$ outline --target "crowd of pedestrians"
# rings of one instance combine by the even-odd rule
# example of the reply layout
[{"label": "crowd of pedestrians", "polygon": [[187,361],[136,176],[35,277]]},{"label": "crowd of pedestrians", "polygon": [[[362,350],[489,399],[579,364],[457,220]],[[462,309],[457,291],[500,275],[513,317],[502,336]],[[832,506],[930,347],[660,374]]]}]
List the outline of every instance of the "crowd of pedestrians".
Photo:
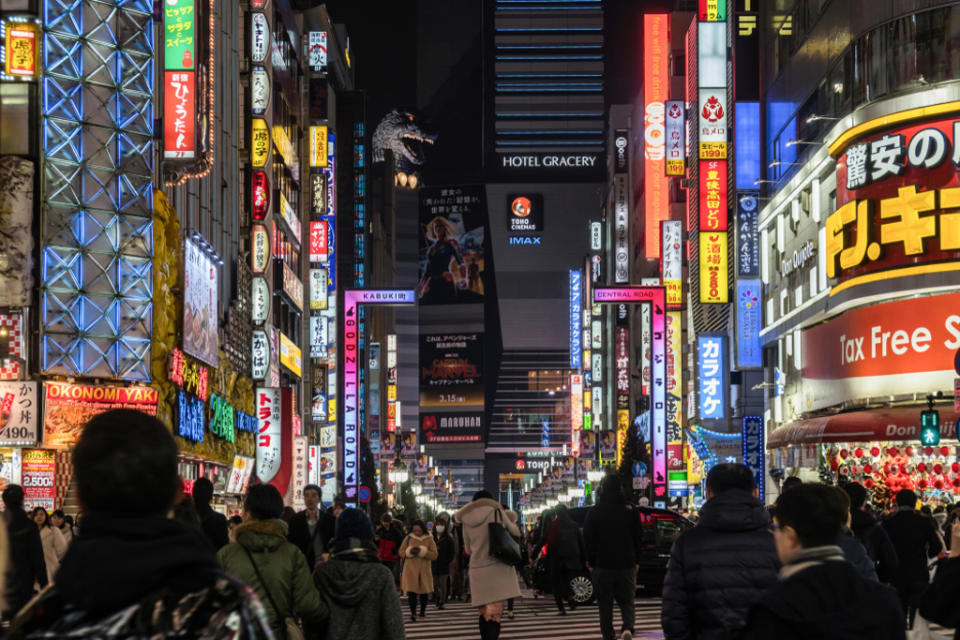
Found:
[{"label": "crowd of pedestrians", "polygon": [[[303,487],[305,509],[293,514],[273,485],[252,484],[243,501],[243,516],[227,518],[212,508],[213,486],[206,478],[195,481],[188,500],[177,472],[178,449],[168,430],[157,419],[135,411],[119,410],[96,415],[86,426],[73,452],[75,483],[84,516],[78,527],[62,511],[24,510],[24,491],[14,484],[2,491],[5,525],[0,531],[0,574],[6,582],[0,604],[12,639],[131,637],[168,637],[401,640],[405,637],[402,599],[409,606],[408,625],[426,618],[431,599],[438,610],[454,599],[469,601],[476,611],[480,640],[498,640],[504,616],[512,619],[522,574],[544,548],[558,615],[577,605],[570,583],[586,567],[595,588],[603,640],[631,640],[635,631],[635,598],[644,527],[638,509],[626,500],[618,475],[606,476],[581,528],[562,505],[543,517],[524,535],[514,513],[483,490],[455,514],[440,513],[434,522],[412,521],[407,528],[388,511],[375,526],[364,512],[337,501],[329,511],[321,507],[319,486]],[[664,583],[661,621],[666,640],[744,638],[903,638],[921,632],[928,620],[955,629],[960,623],[960,524],[957,512],[917,510],[918,496],[908,489],[898,492],[893,514],[872,512],[867,489],[856,483],[841,487],[786,481],[775,504],[766,507],[758,496],[752,472],[741,464],[719,464],[710,469],[697,525],[681,534],[673,544]],[[502,534],[519,542],[520,559],[506,560]],[[620,614],[619,633],[615,625],[615,604]]]}]

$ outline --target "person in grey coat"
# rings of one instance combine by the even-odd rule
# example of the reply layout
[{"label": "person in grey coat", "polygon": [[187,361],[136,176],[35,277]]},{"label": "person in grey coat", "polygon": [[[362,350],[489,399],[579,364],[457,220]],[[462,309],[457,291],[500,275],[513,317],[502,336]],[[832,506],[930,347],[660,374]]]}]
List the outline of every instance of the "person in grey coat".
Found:
[{"label": "person in grey coat", "polygon": [[318,564],[314,573],[314,580],[322,598],[329,607],[329,619],[325,637],[340,640],[405,640],[404,624],[391,570],[380,562],[372,525],[367,515],[359,509],[347,508],[337,517],[330,559],[326,562]]}]

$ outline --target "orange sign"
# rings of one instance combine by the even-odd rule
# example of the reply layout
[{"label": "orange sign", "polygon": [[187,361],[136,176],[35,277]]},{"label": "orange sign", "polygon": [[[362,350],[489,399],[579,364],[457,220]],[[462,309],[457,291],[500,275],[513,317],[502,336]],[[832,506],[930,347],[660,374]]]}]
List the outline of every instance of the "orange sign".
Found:
[{"label": "orange sign", "polygon": [[39,64],[39,30],[37,25],[30,23],[18,23],[7,21],[5,25],[5,70],[7,75],[28,79],[37,77]]},{"label": "orange sign", "polygon": [[669,83],[667,64],[669,53],[669,16],[665,14],[644,14],[643,21],[644,61],[643,66],[644,110],[644,241],[646,258],[659,258],[661,253],[660,242],[660,222],[669,218],[668,179],[665,174],[666,138],[665,103],[668,97]]},{"label": "orange sign", "polygon": [[132,409],[156,416],[158,406],[159,394],[156,389],[149,387],[128,387],[72,384],[55,382],[47,382],[44,386],[45,394],[43,443],[45,447],[68,447],[76,441],[87,421],[95,415],[111,409]]}]

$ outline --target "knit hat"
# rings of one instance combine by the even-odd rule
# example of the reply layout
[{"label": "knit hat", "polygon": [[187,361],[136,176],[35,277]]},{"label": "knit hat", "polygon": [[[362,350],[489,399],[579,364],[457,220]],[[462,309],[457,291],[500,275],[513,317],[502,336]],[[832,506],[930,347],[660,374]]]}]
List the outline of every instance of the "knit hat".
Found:
[{"label": "knit hat", "polygon": [[336,520],[335,531],[335,541],[345,541],[350,538],[354,538],[364,541],[374,540],[374,530],[370,520],[365,512],[356,508],[348,508],[340,513]]}]

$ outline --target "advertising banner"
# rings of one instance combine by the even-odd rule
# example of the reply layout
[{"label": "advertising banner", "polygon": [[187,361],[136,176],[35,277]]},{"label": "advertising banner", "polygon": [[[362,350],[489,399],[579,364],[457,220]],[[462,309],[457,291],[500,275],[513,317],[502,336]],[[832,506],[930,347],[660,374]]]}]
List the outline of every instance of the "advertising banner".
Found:
[{"label": "advertising banner", "polygon": [[219,298],[218,277],[218,268],[208,253],[204,252],[192,239],[186,239],[184,245],[184,308],[183,351],[212,366],[219,365],[219,354],[218,331],[219,319],[218,302]]},{"label": "advertising banner", "polygon": [[251,458],[235,455],[233,461],[230,475],[227,482],[226,493],[233,494],[243,494],[246,492],[250,478],[254,470],[255,460]]},{"label": "advertising banner", "polygon": [[0,446],[15,444],[19,445],[28,444],[36,444],[38,440],[38,427],[40,416],[37,382],[29,381],[0,382]]},{"label": "advertising banner", "polygon": [[762,351],[760,339],[761,322],[762,288],[760,279],[751,279],[743,278],[737,280],[736,289],[736,324],[737,328],[736,351],[736,369],[758,368],[762,367]]},{"label": "advertising banner", "polygon": [[327,357],[329,344],[329,322],[327,318],[319,315],[311,315],[309,319],[310,345],[310,357],[322,359]]},{"label": "advertising banner", "polygon": [[[9,485],[12,484],[22,485],[21,472],[21,449],[18,447],[0,447],[0,493]],[[0,509],[4,508],[2,502],[0,502]]]},{"label": "advertising banner", "polygon": [[32,449],[23,449],[21,456],[21,478],[24,495],[24,509],[29,510],[41,506],[49,512],[55,510],[56,484],[56,453],[50,450]]},{"label": "advertising banner", "polygon": [[261,224],[256,224],[252,226],[251,235],[252,240],[251,255],[251,267],[253,272],[259,274],[263,273],[267,268],[271,254],[270,247],[270,237],[267,228]]},{"label": "advertising banner", "polygon": [[418,301],[423,305],[482,302],[484,294],[483,277],[485,267],[485,249],[484,222],[486,215],[482,197],[482,186],[464,186],[460,187],[426,188],[420,190],[420,279],[417,289]]},{"label": "advertising banner", "polygon": [[727,156],[727,90],[723,88],[706,88],[701,86],[699,92],[699,159],[704,160],[725,160]]},{"label": "advertising banner", "polygon": [[704,232],[727,231],[728,224],[727,207],[727,162],[723,160],[700,160],[699,165],[699,231]]},{"label": "advertising banner", "polygon": [[284,333],[279,333],[280,343],[280,363],[292,373],[298,377],[302,377],[302,357],[300,348],[289,338]]},{"label": "advertising banner", "polygon": [[683,389],[682,329],[681,312],[673,312],[666,313],[667,351],[667,379],[666,436],[668,451],[667,470],[678,470],[684,468],[681,452],[683,437],[682,405]]},{"label": "advertising banner", "polygon": [[308,37],[309,46],[308,53],[308,64],[313,72],[322,72],[327,65],[328,57],[328,35],[326,31],[310,31]]},{"label": "advertising banner", "polygon": [[421,437],[425,443],[482,442],[484,433],[483,414],[478,412],[457,412],[455,413],[427,413],[421,414]]},{"label": "advertising banner", "polygon": [[743,456],[743,463],[753,471],[759,496],[764,496],[765,472],[765,443],[764,422],[762,416],[744,416],[743,421],[742,434]]},{"label": "advertising banner", "polygon": [[729,289],[727,257],[727,232],[706,233],[702,232],[699,235],[699,261],[700,303],[728,303]]},{"label": "advertising banner", "polygon": [[269,104],[271,93],[270,78],[269,74],[263,66],[254,66],[251,71],[251,77],[250,81],[251,91],[251,112],[255,115],[264,115]]},{"label": "advertising banner", "polygon": [[665,167],[667,176],[685,176],[686,143],[684,101],[666,101],[666,156]]},{"label": "advertising banner", "polygon": [[66,448],[74,444],[87,421],[95,415],[111,409],[132,409],[156,416],[158,407],[159,394],[156,389],[141,386],[129,387],[72,384],[56,382],[45,382],[44,387],[44,428],[43,445],[49,448]]},{"label": "advertising banner", "polygon": [[660,224],[669,214],[669,198],[665,164],[666,147],[665,106],[669,90],[668,60],[670,52],[669,33],[669,15],[648,13],[643,16],[644,32],[643,36],[644,56],[643,72],[644,124],[644,245],[645,255],[648,259],[660,257]]},{"label": "advertising banner", "polygon": [[413,431],[410,431],[400,434],[400,457],[404,459],[413,459],[417,456],[419,449],[417,442],[417,433]]},{"label": "advertising banner", "polygon": [[803,331],[801,353],[817,355],[802,357],[802,410],[808,411],[836,405],[851,400],[906,394],[929,394],[941,390],[948,395],[953,394],[953,365],[955,353],[960,346],[960,292],[942,295],[918,297],[857,308]]},{"label": "advertising banner", "polygon": [[264,277],[254,277],[251,281],[251,320],[254,325],[261,325],[268,320],[271,306],[271,296],[268,283]]},{"label": "advertising banner", "polygon": [[594,459],[597,453],[597,432],[592,430],[581,430],[579,433],[579,455],[580,459]]},{"label": "advertising banner", "polygon": [[261,118],[251,118],[251,136],[250,140],[251,152],[251,165],[256,168],[262,168],[266,166],[270,151],[270,130],[265,120]]},{"label": "advertising banner", "polygon": [[325,310],[328,306],[328,282],[327,269],[310,269],[310,310]]},{"label": "advertising banner", "polygon": [[266,377],[269,366],[271,356],[268,336],[264,330],[254,330],[252,333],[251,364],[251,376],[256,380],[261,380]]},{"label": "advertising banner", "polygon": [[739,192],[738,197],[736,228],[737,254],[737,276],[757,278],[760,274],[760,242],[758,228],[759,201],[757,193],[747,193]]},{"label": "advertising banner", "polygon": [[328,253],[328,235],[327,224],[324,220],[310,221],[310,230],[309,261],[312,263],[322,263],[327,261]]},{"label": "advertising banner", "polygon": [[195,137],[196,117],[195,71],[164,71],[164,158],[170,160],[190,160],[196,157],[196,141]]},{"label": "advertising banner", "polygon": [[721,22],[726,20],[727,14],[727,4],[728,0],[699,0],[698,13],[698,17],[701,22]]},{"label": "advertising banner", "polygon": [[310,150],[310,167],[315,168],[323,168],[328,166],[328,130],[327,126],[319,125],[317,126],[310,126],[309,130]]},{"label": "advertising banner", "polygon": [[700,420],[723,420],[727,417],[729,376],[728,370],[726,336],[699,334],[697,338],[699,416]]},{"label": "advertising banner", "polygon": [[292,478],[293,508],[297,511],[302,511],[305,507],[303,492],[303,488],[309,481],[309,464],[308,460],[309,448],[309,438],[306,436],[295,436],[293,439],[293,474]]},{"label": "advertising banner", "polygon": [[662,244],[661,275],[663,283],[666,288],[667,302],[668,307],[672,308],[683,307],[682,289],[683,272],[682,268],[683,256],[682,233],[683,221],[675,220],[667,220],[662,222]]},{"label": "advertising banner", "polygon": [[255,396],[255,409],[258,420],[258,431],[256,457],[256,471],[258,478],[261,482],[268,483],[278,475],[282,462],[282,442],[283,436],[281,402],[281,390],[277,388],[257,388]]},{"label": "advertising banner", "polygon": [[583,367],[582,354],[583,348],[581,326],[581,312],[583,305],[583,292],[582,275],[579,270],[569,270],[569,314],[570,318],[569,327],[569,352],[571,369],[579,370]]},{"label": "advertising banner", "polygon": [[265,61],[268,52],[270,39],[270,30],[265,13],[255,12],[251,16],[251,52],[250,57],[252,62],[257,63],[261,63]]},{"label": "advertising banner", "polygon": [[37,77],[39,73],[40,43],[41,38],[39,25],[28,22],[16,22],[12,20],[8,20],[3,23],[5,33],[4,44],[3,71],[8,75],[16,78],[29,80]]},{"label": "advertising banner", "polygon": [[484,406],[483,367],[483,350],[482,333],[466,333],[464,334],[428,334],[420,336],[420,407],[436,407],[465,405]]},{"label": "advertising banner", "polygon": [[620,285],[629,282],[629,265],[630,259],[629,248],[630,244],[629,227],[628,183],[626,174],[616,174],[614,178],[614,238],[615,282]]},{"label": "advertising banner", "polygon": [[544,213],[543,196],[539,194],[512,194],[507,196],[507,228],[511,233],[524,234],[538,234],[544,231]]}]

